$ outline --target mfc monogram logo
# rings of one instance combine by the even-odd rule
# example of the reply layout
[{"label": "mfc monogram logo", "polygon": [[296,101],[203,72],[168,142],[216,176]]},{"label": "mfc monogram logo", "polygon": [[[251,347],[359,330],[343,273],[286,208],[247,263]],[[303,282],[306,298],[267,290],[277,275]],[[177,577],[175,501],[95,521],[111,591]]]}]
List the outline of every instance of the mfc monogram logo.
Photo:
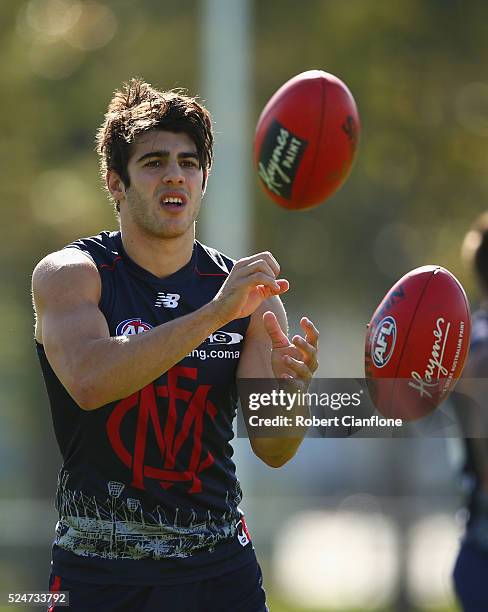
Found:
[{"label": "mfc monogram logo", "polygon": [[[218,410],[207,398],[211,385],[199,385],[194,392],[178,387],[178,378],[197,379],[197,368],[177,366],[168,371],[167,385],[150,384],[140,391],[118,402],[111,413],[106,426],[110,443],[117,456],[132,472],[131,486],[145,490],[144,478],[157,479],[163,489],[168,489],[176,482],[185,482],[192,483],[188,493],[197,493],[202,491],[202,485],[199,474],[214,463],[214,456],[207,450],[203,451],[202,437],[204,429],[205,414],[214,421]],[[161,459],[160,465],[150,465],[146,463],[146,448],[148,436],[156,441]],[[136,415],[136,426],[134,442],[127,445],[127,436],[122,437],[121,429],[124,425],[124,421],[131,413]],[[177,402],[184,402],[186,406],[182,420],[178,420]],[[188,441],[192,444],[188,457],[186,451],[184,459],[181,454],[183,444]],[[158,398],[164,398],[164,405],[158,407]],[[187,461],[187,465],[182,468],[183,461]]]}]

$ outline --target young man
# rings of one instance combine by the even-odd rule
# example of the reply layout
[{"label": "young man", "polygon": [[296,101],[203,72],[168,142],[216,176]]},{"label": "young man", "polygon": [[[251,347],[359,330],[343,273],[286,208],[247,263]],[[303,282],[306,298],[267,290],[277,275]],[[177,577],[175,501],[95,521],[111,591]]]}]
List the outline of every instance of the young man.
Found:
[{"label": "young man", "polygon": [[466,436],[462,441],[464,453],[463,483],[466,490],[468,517],[465,533],[456,562],[453,575],[456,592],[465,612],[478,612],[488,609],[488,592],[486,585],[488,578],[488,444],[486,437],[488,423],[483,409],[486,403],[486,384],[481,381],[477,383],[475,379],[486,379],[488,374],[488,213],[484,213],[476,221],[473,227],[466,236],[463,245],[463,257],[474,270],[483,296],[479,309],[474,312],[472,318],[472,333],[469,357],[464,368],[463,377],[456,388],[454,403],[462,433]]},{"label": "young man", "polygon": [[[288,290],[288,281],[279,278],[279,263],[266,251],[236,262],[195,240],[195,224],[211,167],[213,139],[209,112],[192,98],[180,94],[159,91],[139,80],[133,80],[114,95],[97,137],[103,177],[119,214],[120,230],[80,240],[40,261],[33,274],[37,348],[51,404],[56,435],[63,458],[57,493],[59,517],[53,551],[52,589],[69,591],[71,610],[135,610],[255,612],[266,610],[262,579],[243,517],[238,508],[241,497],[230,445],[236,401],[235,378],[281,378],[303,391],[317,368],[317,330],[306,317],[300,321],[305,334],[288,341],[286,315],[278,296]],[[251,438],[254,453],[270,466],[279,467],[294,455],[302,438]]]}]

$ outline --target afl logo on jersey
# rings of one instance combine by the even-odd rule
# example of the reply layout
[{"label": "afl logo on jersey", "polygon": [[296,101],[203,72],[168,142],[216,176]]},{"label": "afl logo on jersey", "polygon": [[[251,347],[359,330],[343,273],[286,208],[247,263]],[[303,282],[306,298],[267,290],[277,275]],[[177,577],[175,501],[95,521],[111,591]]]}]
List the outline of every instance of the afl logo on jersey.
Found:
[{"label": "afl logo on jersey", "polygon": [[383,319],[379,323],[373,337],[371,347],[371,353],[374,363],[377,368],[382,368],[388,363],[393,353],[395,345],[397,333],[397,329],[395,320],[392,316],[388,316]]},{"label": "afl logo on jersey", "polygon": [[142,321],[140,318],[132,318],[123,321],[118,324],[116,330],[116,336],[126,335],[125,336],[140,334],[153,328],[151,325]]}]

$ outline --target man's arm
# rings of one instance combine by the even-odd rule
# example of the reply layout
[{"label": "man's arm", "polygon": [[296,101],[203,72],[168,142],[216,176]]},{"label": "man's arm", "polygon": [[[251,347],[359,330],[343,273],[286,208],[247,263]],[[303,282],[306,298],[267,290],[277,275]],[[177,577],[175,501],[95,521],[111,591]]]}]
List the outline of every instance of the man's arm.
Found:
[{"label": "man's arm", "polygon": [[[252,315],[245,342],[240,358],[237,374],[238,378],[285,379],[292,389],[305,392],[318,365],[317,358],[318,332],[314,325],[306,317],[300,321],[305,333],[305,338],[295,335],[291,343],[287,337],[288,325],[285,310],[278,296],[266,300]],[[254,437],[248,428],[250,442],[254,453],[270,467],[280,467],[294,456],[303,439],[303,435],[296,437],[278,437],[274,438]]]},{"label": "man's arm", "polygon": [[48,256],[37,265],[33,275],[33,296],[36,313],[36,339],[44,345],[48,360],[59,379],[81,408],[91,410],[127,396],[141,389],[181,360],[212,333],[233,319],[250,315],[270,295],[282,293],[288,289],[288,281],[275,279],[276,266],[270,253],[261,253],[237,262],[219,292],[211,302],[194,312],[158,326],[141,335],[110,337],[106,319],[98,307],[101,291],[101,282],[96,266],[87,256],[75,249],[66,249]]}]

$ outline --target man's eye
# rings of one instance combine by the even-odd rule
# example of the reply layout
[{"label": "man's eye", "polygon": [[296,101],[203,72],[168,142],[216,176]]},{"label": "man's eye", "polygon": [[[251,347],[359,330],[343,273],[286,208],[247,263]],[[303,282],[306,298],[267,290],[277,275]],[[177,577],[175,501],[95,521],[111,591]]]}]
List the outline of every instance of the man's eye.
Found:
[{"label": "man's eye", "polygon": [[187,167],[196,168],[198,167],[198,163],[194,160],[183,160],[181,163],[182,166]]},{"label": "man's eye", "polygon": [[146,162],[146,167],[160,167],[161,163],[161,161],[159,160],[152,160],[147,163]]}]

